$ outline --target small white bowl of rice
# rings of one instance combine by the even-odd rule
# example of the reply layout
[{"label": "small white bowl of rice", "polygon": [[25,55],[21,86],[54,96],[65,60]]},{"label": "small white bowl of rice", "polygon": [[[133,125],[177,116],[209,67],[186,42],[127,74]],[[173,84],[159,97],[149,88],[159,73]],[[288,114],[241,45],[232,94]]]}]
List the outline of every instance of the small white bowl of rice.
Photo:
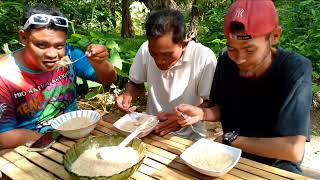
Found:
[{"label": "small white bowl of rice", "polygon": [[225,174],[235,166],[239,160],[241,155],[241,149],[229,146],[219,143],[215,142],[211,140],[202,138],[196,142],[184,151],[180,156],[185,162],[188,166],[197,171],[208,176],[219,177]]},{"label": "small white bowl of rice", "polygon": [[79,139],[84,137],[88,135],[93,131],[101,117],[99,113],[95,111],[89,110],[76,110],[78,111],[74,111],[63,114],[57,117],[51,121],[51,125],[53,129],[57,130],[60,134],[68,138],[75,139]]}]

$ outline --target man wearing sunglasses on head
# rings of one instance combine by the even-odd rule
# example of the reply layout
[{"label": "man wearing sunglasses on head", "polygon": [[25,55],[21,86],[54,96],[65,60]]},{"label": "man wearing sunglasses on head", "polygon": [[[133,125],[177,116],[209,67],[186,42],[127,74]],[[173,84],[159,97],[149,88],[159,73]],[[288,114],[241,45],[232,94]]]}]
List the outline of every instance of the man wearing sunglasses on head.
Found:
[{"label": "man wearing sunglasses on head", "polygon": [[[11,148],[39,138],[41,134],[51,129],[50,122],[51,119],[63,113],[76,110],[76,76],[82,77],[82,78],[99,82],[103,84],[111,84],[115,79],[115,72],[112,65],[106,60],[108,55],[107,49],[103,46],[93,44],[88,47],[86,53],[65,43],[68,24],[68,20],[58,11],[50,7],[43,5],[37,5],[26,9],[23,19],[24,23],[23,30],[19,31],[19,36],[25,47],[1,58],[0,65],[0,149]],[[64,56],[68,56],[71,61],[77,61],[77,62],[58,67],[58,64]]]}]

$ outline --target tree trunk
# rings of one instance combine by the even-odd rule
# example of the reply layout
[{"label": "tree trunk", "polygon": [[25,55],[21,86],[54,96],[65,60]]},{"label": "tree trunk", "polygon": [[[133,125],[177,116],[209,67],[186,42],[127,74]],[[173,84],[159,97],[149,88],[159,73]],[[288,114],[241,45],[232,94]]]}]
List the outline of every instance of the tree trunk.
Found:
[{"label": "tree trunk", "polygon": [[116,26],[116,2],[115,1],[117,0],[110,0],[109,5],[110,3],[110,8],[111,14],[113,18],[113,19],[112,23],[115,28]]},{"label": "tree trunk", "polygon": [[200,14],[199,11],[197,3],[197,0],[193,0],[191,12],[192,20],[191,25],[191,29],[189,34],[188,37],[189,40],[193,40],[196,41],[198,28],[198,23]]},{"label": "tree trunk", "polygon": [[139,2],[143,2],[148,9],[150,9],[150,11],[163,9],[174,8],[172,9],[177,9],[178,6],[177,5],[175,1],[173,0],[139,0]]},{"label": "tree trunk", "polygon": [[129,6],[130,6],[130,0],[122,0],[122,24],[121,33],[121,37],[133,37],[134,35],[133,27],[131,18]]}]

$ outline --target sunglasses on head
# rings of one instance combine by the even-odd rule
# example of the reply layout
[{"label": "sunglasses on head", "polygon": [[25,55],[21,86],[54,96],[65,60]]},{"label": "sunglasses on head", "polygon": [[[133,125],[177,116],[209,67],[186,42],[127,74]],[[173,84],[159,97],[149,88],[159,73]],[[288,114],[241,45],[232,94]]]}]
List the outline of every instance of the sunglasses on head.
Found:
[{"label": "sunglasses on head", "polygon": [[33,24],[36,25],[46,25],[53,21],[56,26],[63,27],[67,28],[68,26],[68,19],[65,18],[60,16],[55,16],[44,14],[34,14],[32,15],[31,15],[24,25],[24,30],[26,30],[29,26]]}]

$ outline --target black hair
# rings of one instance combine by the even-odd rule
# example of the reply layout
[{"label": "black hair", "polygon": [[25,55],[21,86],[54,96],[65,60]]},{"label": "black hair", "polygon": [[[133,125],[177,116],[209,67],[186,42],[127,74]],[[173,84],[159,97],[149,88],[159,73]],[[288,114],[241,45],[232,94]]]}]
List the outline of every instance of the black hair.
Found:
[{"label": "black hair", "polygon": [[171,32],[172,34],[172,41],[176,43],[181,43],[185,40],[186,34],[186,30],[184,17],[180,11],[171,9],[167,9],[165,10],[161,10],[153,12],[148,18],[145,26],[147,38],[157,38]]},{"label": "black hair", "polygon": [[245,31],[245,28],[243,24],[239,22],[231,22],[230,27],[230,32],[233,34],[240,33]]},{"label": "black hair", "polygon": [[[59,16],[64,17],[63,13],[56,9],[50,6],[43,4],[42,5],[41,3],[36,5],[28,7],[24,12],[23,19],[23,25],[27,22],[31,15],[36,14],[43,14],[55,16]],[[56,26],[52,20],[49,24],[45,25],[36,25],[32,24],[25,30],[28,31],[29,31],[33,29],[44,28],[52,29],[57,30],[61,30],[67,32],[67,27],[64,27]]]}]

